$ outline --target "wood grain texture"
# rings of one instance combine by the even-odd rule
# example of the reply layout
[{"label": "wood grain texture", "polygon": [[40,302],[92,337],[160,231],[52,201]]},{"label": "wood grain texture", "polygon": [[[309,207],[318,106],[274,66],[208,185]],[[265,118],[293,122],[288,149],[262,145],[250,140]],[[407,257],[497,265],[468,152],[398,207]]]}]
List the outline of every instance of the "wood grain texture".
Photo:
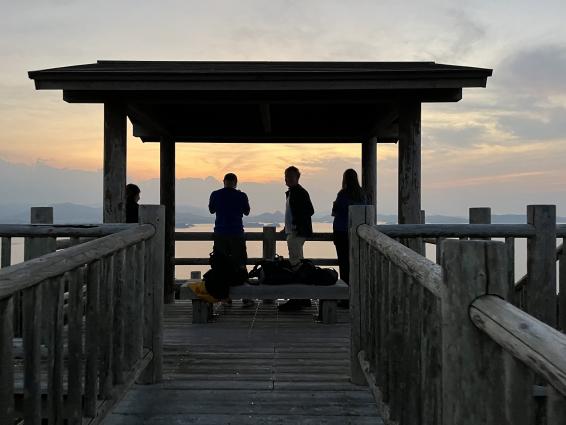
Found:
[{"label": "wood grain texture", "polygon": [[486,333],[496,342],[533,370],[542,376],[564,395],[566,395],[566,359],[563,354],[566,350],[566,339],[565,335],[505,301],[493,296],[484,296],[474,301],[470,309],[470,316],[476,326]]},{"label": "wood grain texture", "polygon": [[13,345],[13,298],[9,297],[4,299],[0,299],[0,425],[13,425],[14,421],[14,370]]},{"label": "wood grain texture", "polygon": [[22,305],[23,317],[22,330],[24,355],[24,420],[26,424],[41,425],[41,357],[40,345],[42,313],[42,286],[35,286],[24,290],[22,297]]},{"label": "wood grain texture", "polygon": [[165,226],[164,281],[164,301],[168,304],[174,302],[175,256],[175,172],[176,168],[175,159],[175,151],[176,147],[175,140],[168,136],[162,136],[160,143],[160,204],[165,207]]},{"label": "wood grain texture", "polygon": [[426,258],[377,230],[377,226],[359,225],[357,233],[360,238],[372,246],[404,272],[410,276],[436,296],[440,296],[441,290],[441,268]]},{"label": "wood grain texture", "polygon": [[104,159],[103,182],[103,219],[104,223],[122,223],[126,221],[125,204],[126,170],[127,155],[126,108],[124,104],[116,103],[104,103]]},{"label": "wood grain texture", "polygon": [[527,240],[527,282],[525,286],[526,304],[526,310],[529,314],[553,327],[557,327],[556,306],[556,267],[555,263],[556,255],[556,207],[552,205],[528,205],[527,210],[527,222],[536,229],[535,235]]},{"label": "wood grain texture", "polygon": [[163,207],[158,205],[142,205],[140,209],[140,224],[150,224],[155,228],[155,233],[151,239],[145,242],[145,269],[144,274],[145,278],[144,291],[145,296],[144,311],[144,347],[152,351],[153,357],[148,368],[140,377],[140,382],[149,383],[158,383],[162,378],[162,349],[163,327],[164,269],[165,212]]},{"label": "wood grain texture", "polygon": [[[471,424],[511,424],[506,415],[505,409],[500,408],[504,405],[505,386],[504,371],[504,356],[502,350],[490,339],[478,333],[468,315],[468,308],[475,299],[488,293],[498,294],[507,288],[507,268],[504,244],[500,242],[482,241],[463,241],[447,240],[443,242],[442,263],[444,287],[441,300],[442,320],[442,359],[443,423],[447,425],[458,424],[462,425]],[[481,393],[481,409],[477,405]]]}]

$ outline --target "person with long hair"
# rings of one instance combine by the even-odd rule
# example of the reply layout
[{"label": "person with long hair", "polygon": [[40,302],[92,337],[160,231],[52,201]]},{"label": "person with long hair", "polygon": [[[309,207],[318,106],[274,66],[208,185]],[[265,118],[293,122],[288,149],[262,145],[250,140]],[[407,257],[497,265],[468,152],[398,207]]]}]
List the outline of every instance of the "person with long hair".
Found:
[{"label": "person with long hair", "polygon": [[359,183],[357,172],[353,169],[348,169],[343,173],[342,188],[338,193],[332,209],[333,223],[333,241],[336,249],[338,260],[340,278],[347,283],[349,282],[349,253],[348,230],[348,210],[351,205],[363,205],[366,201],[366,197]]},{"label": "person with long hair", "polygon": [[139,219],[139,204],[141,189],[136,185],[132,183],[126,185],[125,196],[126,194],[126,205],[125,203],[126,211],[126,223],[138,223]]}]

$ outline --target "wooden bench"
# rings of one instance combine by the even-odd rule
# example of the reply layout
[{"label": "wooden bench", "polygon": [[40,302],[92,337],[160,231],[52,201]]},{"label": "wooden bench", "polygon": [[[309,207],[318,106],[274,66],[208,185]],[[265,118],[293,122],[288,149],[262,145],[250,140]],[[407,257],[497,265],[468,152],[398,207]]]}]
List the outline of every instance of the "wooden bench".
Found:
[{"label": "wooden bench", "polygon": [[[349,288],[347,284],[339,279],[336,284],[328,286],[323,286],[300,284],[272,285],[255,285],[247,284],[236,286],[230,288],[230,297],[234,299],[255,299],[262,300],[285,299],[320,299],[319,305],[321,321],[328,324],[336,323],[337,315],[337,300],[349,300]],[[203,301],[192,291],[188,285],[197,280],[184,280],[178,282],[180,286],[180,299],[191,299],[193,307],[192,314],[192,323],[207,323],[211,315],[211,306],[208,302]]]}]

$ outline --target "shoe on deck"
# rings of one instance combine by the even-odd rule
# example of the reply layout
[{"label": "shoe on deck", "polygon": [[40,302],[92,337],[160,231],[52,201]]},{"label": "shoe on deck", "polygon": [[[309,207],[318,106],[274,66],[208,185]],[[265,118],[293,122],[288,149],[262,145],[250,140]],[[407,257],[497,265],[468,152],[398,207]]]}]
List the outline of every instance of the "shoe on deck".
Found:
[{"label": "shoe on deck", "polygon": [[305,307],[309,307],[312,305],[310,299],[291,299],[286,302],[278,305],[278,310],[281,311],[296,311],[300,310]]}]

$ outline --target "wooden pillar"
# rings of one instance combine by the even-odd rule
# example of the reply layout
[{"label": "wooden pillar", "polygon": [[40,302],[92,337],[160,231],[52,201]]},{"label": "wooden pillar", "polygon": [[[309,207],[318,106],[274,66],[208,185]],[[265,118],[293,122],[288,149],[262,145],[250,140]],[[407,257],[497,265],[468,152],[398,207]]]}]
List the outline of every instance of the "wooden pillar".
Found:
[{"label": "wooden pillar", "polygon": [[160,204],[165,206],[165,248],[164,279],[164,299],[165,303],[174,303],[175,277],[175,266],[174,262],[175,256],[175,141],[169,137],[162,137],[160,143]]},{"label": "wooden pillar", "polygon": [[402,104],[399,113],[399,133],[398,156],[398,224],[415,224],[420,223],[421,199],[421,107],[420,103]]},{"label": "wooden pillar", "polygon": [[367,197],[366,202],[367,205],[373,205],[376,213],[377,211],[377,138],[373,137],[362,143],[362,162],[361,166],[362,174],[361,179],[362,187]]},{"label": "wooden pillar", "polygon": [[145,242],[144,277],[144,324],[143,345],[152,351],[153,357],[150,363],[139,378],[137,382],[147,384],[156,383],[162,380],[163,356],[163,298],[164,256],[165,214],[163,206],[157,205],[141,205],[139,212],[140,224],[152,224],[156,231],[153,237]]},{"label": "wooden pillar", "polygon": [[349,231],[350,245],[349,249],[350,261],[349,293],[351,328],[350,378],[352,383],[359,385],[366,385],[365,376],[361,368],[358,357],[359,352],[363,350],[362,340],[365,336],[362,333],[362,327],[361,307],[365,300],[361,297],[365,293],[364,286],[369,282],[363,282],[361,278],[363,274],[362,271],[367,265],[362,263],[360,257],[363,248],[362,243],[357,231],[359,225],[364,224],[375,225],[375,209],[371,206],[361,206],[355,205],[349,207]]},{"label": "wooden pillar", "polygon": [[525,288],[526,292],[526,310],[529,314],[553,327],[557,327],[556,301],[556,205],[528,205],[527,210],[527,223],[535,227],[535,235],[527,240],[527,283]]},{"label": "wooden pillar", "polygon": [[103,221],[106,223],[115,223],[126,222],[125,206],[126,167],[127,147],[126,116],[126,108],[124,104],[104,103],[104,149],[103,204]]},{"label": "wooden pillar", "polygon": [[475,425],[479,424],[492,425],[511,425],[506,415],[506,385],[504,373],[505,361],[505,353],[495,342],[485,335],[480,334],[470,319],[468,310],[471,303],[477,298],[486,294],[491,294],[506,298],[508,289],[505,247],[503,243],[494,241],[467,241],[445,240],[442,246],[443,292],[441,301],[442,321],[442,394],[443,425]]}]

